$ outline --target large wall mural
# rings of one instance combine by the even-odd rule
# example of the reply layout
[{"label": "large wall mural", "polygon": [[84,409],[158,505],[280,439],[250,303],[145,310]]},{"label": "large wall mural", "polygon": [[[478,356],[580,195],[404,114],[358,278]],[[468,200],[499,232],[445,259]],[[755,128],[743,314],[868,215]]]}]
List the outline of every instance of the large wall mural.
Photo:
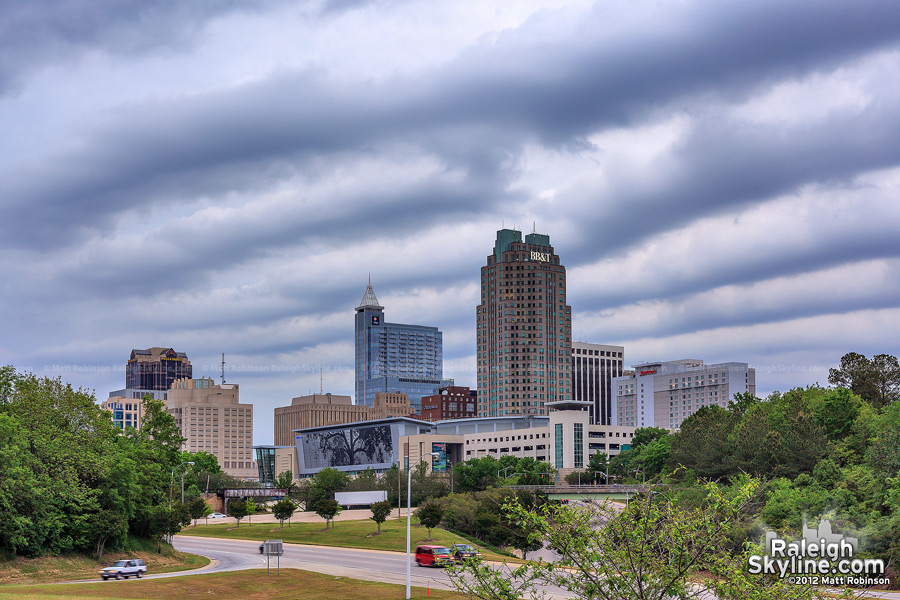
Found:
[{"label": "large wall mural", "polygon": [[378,425],[369,427],[357,427],[321,432],[304,433],[302,437],[305,467],[314,469],[318,468],[360,465],[391,464],[393,449],[390,425]]}]

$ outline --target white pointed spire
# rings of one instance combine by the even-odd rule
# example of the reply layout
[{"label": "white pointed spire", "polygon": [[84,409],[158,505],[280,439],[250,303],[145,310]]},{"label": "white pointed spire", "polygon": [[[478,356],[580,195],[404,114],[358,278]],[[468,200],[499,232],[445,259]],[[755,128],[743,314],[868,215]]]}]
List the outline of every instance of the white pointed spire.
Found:
[{"label": "white pointed spire", "polygon": [[384,309],[379,304],[371,284],[371,275],[369,275],[369,284],[368,284],[365,292],[360,304],[357,308],[371,307],[375,308]]}]

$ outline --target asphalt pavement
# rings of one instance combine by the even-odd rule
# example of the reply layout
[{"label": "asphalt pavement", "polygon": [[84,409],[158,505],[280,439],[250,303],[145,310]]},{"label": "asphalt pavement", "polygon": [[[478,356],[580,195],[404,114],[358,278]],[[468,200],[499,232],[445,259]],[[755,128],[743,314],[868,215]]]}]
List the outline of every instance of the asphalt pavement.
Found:
[{"label": "asphalt pavement", "polygon": [[[296,568],[335,576],[406,585],[406,555],[401,553],[361,549],[354,549],[292,544],[284,544],[280,564],[281,568]],[[266,568],[267,557],[259,554],[259,542],[240,540],[196,537],[179,535],[174,538],[174,547],[180,551],[206,556],[218,563],[196,571],[204,573],[248,569]],[[443,569],[420,567],[412,562],[411,581],[412,586],[446,589],[453,589]],[[279,560],[275,557],[268,557],[273,573]]]}]

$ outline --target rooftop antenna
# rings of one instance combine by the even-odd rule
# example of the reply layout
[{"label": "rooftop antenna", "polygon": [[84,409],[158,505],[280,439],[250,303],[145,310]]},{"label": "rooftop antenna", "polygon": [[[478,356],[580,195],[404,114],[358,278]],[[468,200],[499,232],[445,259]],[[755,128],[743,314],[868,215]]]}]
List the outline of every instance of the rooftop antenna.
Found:
[{"label": "rooftop antenna", "polygon": [[323,390],[323,370],[320,366],[320,395],[324,393]]},{"label": "rooftop antenna", "polygon": [[221,384],[224,385],[225,383],[225,356],[223,351],[222,355],[221,364]]},{"label": "rooftop antenna", "polygon": [[536,233],[536,221],[533,221],[533,233]]}]

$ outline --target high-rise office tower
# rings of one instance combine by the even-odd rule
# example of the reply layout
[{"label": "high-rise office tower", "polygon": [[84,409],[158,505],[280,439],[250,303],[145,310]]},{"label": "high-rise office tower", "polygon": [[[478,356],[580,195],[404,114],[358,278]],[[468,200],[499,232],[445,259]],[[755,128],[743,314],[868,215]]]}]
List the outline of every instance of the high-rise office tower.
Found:
[{"label": "high-rise office tower", "polygon": [[126,366],[126,390],[150,390],[166,392],[175,380],[192,377],[192,366],[184,352],[177,352],[170,348],[153,347],[148,349],[133,349]]},{"label": "high-rise office tower", "polygon": [[566,273],[551,245],[549,235],[533,233],[526,235],[523,243],[521,231],[506,229],[498,231],[493,253],[488,255],[486,265],[481,270],[481,303],[477,308],[478,416],[531,415],[548,415],[547,403],[572,399],[571,350],[571,308],[566,303]]},{"label": "high-rise office tower", "polygon": [[612,421],[612,378],[622,376],[624,366],[624,348],[620,346],[603,345],[579,342],[574,342],[572,346],[572,358],[573,396],[574,400],[591,402],[589,423],[599,425],[610,425]]},{"label": "high-rise office tower", "polygon": [[370,282],[355,315],[355,404],[373,407],[375,393],[403,393],[408,396],[411,408],[415,413],[421,413],[421,397],[433,395],[442,385],[453,385],[453,380],[442,380],[442,333],[435,327],[390,323],[384,321],[384,307],[379,305]]}]

